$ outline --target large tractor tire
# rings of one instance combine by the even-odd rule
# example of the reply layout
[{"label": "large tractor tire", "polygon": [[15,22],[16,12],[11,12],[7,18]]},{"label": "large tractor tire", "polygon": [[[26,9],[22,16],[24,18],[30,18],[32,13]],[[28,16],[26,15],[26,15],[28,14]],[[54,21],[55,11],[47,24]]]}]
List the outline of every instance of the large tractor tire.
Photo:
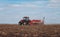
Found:
[{"label": "large tractor tire", "polygon": [[25,25],[21,22],[17,23],[20,25]]},{"label": "large tractor tire", "polygon": [[31,25],[29,23],[25,22],[20,22],[17,24],[22,25]]}]

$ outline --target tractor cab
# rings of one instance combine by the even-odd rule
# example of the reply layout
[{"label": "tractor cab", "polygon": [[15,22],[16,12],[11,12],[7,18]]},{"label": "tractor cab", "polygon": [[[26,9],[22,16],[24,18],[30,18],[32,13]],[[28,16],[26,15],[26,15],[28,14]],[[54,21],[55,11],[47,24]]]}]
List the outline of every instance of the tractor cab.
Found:
[{"label": "tractor cab", "polygon": [[29,25],[30,21],[29,17],[23,17],[23,19],[19,21],[19,25]]},{"label": "tractor cab", "polygon": [[25,21],[29,21],[29,17],[23,17],[24,22]]}]

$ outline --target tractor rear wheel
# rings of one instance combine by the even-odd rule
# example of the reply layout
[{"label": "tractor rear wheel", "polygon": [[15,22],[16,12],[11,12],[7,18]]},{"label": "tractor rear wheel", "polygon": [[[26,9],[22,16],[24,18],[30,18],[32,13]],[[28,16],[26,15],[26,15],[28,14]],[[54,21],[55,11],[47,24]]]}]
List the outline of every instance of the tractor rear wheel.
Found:
[{"label": "tractor rear wheel", "polygon": [[21,22],[17,23],[20,25],[23,25],[23,23]]}]

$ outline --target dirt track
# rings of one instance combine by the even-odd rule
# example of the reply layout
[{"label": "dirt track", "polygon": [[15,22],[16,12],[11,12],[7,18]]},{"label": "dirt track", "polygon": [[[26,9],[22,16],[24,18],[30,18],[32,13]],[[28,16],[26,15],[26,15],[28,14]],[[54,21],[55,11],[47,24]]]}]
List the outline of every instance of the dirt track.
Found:
[{"label": "dirt track", "polygon": [[55,24],[57,25],[40,25],[36,26],[38,25],[34,26],[20,26],[15,24],[9,25],[11,24],[3,24],[5,25],[0,24],[0,37],[60,37],[60,25]]}]

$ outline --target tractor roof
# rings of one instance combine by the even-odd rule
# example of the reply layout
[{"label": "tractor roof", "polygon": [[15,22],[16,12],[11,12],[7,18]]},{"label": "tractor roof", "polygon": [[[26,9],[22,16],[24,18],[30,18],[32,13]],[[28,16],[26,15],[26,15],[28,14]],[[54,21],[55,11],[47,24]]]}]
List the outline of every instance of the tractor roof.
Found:
[{"label": "tractor roof", "polygon": [[26,17],[22,17],[25,18],[30,18],[28,16],[24,16]]}]

